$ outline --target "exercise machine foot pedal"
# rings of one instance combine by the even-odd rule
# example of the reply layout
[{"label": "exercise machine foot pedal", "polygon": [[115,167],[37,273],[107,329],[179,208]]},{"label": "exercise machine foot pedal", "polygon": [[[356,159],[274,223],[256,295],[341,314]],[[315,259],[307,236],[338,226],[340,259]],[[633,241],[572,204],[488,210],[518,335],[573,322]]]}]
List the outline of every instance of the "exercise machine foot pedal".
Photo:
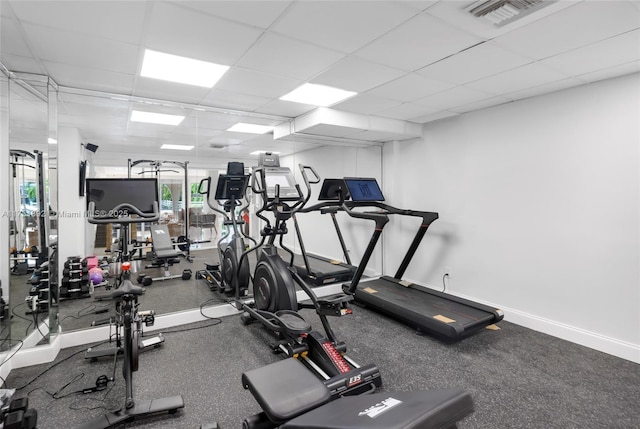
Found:
[{"label": "exercise machine foot pedal", "polygon": [[144,339],[140,342],[140,347],[141,349],[145,349],[149,347],[156,347],[163,343],[164,343],[165,340],[163,335],[161,334],[157,334],[159,335],[150,338]]},{"label": "exercise machine foot pedal", "polygon": [[311,329],[311,325],[303,318],[298,313],[291,310],[282,310],[275,313],[278,324],[282,326],[289,332],[293,334],[301,334],[309,332]]}]

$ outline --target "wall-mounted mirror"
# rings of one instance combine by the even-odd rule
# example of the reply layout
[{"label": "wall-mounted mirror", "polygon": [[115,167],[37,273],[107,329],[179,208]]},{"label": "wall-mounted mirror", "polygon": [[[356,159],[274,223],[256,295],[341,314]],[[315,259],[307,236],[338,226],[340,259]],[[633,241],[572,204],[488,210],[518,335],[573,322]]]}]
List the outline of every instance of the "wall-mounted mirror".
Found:
[{"label": "wall-mounted mirror", "polygon": [[[157,224],[165,227],[172,243],[182,254],[166,265],[154,258],[153,225],[140,224],[125,232],[129,246],[123,250],[123,229],[116,225],[91,225],[84,219],[76,219],[77,229],[86,231],[83,257],[92,256],[89,271],[96,263],[102,275],[89,280],[88,293],[72,293],[60,298],[59,319],[64,331],[88,328],[107,321],[111,307],[108,302],[93,299],[119,271],[117,262],[125,251],[132,261],[136,278],[151,277],[143,302],[146,308],[155,310],[158,315],[199,308],[222,300],[195,274],[218,259],[217,244],[227,231],[222,218],[209,208],[204,196],[197,192],[201,180],[210,176],[214,187],[219,174],[226,172],[228,161],[242,161],[248,171],[257,164],[259,150],[278,152],[282,165],[292,168],[300,185],[305,187],[298,171],[298,163],[312,165],[322,177],[338,177],[358,175],[381,177],[381,147],[374,143],[355,146],[334,142],[275,141],[272,133],[260,134],[228,131],[233,125],[242,122],[272,126],[286,122],[289,118],[197,106],[111,94],[60,88],[58,118],[60,128],[77,130],[82,149],[79,153],[78,164],[82,164],[87,178],[158,178],[161,217]],[[323,230],[334,228],[328,216],[310,214],[299,220],[308,250],[323,254],[330,258],[339,258],[343,253],[337,241],[325,240]],[[339,216],[343,226],[342,231],[355,260],[367,242],[369,230]],[[165,117],[176,121],[173,125],[147,122],[136,112],[162,113]],[[299,249],[293,228],[287,239],[289,246],[295,250]],[[250,233],[258,239],[259,231],[256,219],[250,218]],[[75,183],[64,185],[65,192],[75,192]],[[191,271],[191,278],[183,281],[180,275],[186,270]],[[314,185],[313,192],[318,193],[321,185]],[[67,208],[60,206],[58,211],[65,213]]]},{"label": "wall-mounted mirror", "polygon": [[8,146],[9,161],[5,171],[9,171],[8,190],[8,233],[9,285],[3,291],[6,303],[5,315],[2,319],[3,339],[2,348],[6,349],[20,342],[23,347],[49,341],[49,327],[54,327],[56,318],[55,300],[50,285],[51,238],[55,236],[55,229],[50,228],[55,221],[55,213],[51,208],[56,206],[55,185],[51,186],[51,168],[55,168],[56,151],[54,142],[56,134],[56,84],[44,76],[20,73],[7,73]]}]

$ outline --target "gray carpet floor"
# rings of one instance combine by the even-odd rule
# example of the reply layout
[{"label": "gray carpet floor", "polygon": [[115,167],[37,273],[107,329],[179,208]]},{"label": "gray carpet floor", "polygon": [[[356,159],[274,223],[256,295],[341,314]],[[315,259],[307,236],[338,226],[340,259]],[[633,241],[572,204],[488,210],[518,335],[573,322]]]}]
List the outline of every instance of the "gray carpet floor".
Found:
[{"label": "gray carpet floor", "polygon": [[[459,428],[638,428],[640,420],[640,365],[502,321],[498,332],[486,330],[454,344],[445,344],[433,338],[418,335],[409,327],[360,307],[355,307],[352,315],[330,320],[338,337],[347,343],[350,356],[360,363],[375,363],[381,371],[384,391],[408,391],[455,387],[462,387],[471,393],[475,403],[475,412],[459,423]],[[248,391],[243,390],[240,380],[243,371],[259,367],[282,358],[271,353],[267,345],[272,337],[258,324],[243,326],[238,315],[165,330],[165,346],[140,354],[140,370],[134,373],[135,396],[144,400],[182,394],[186,407],[174,415],[162,415],[128,424],[123,427],[150,428],[199,428],[202,423],[216,421],[224,428],[239,428],[244,417],[259,411],[259,407]],[[94,385],[99,375],[113,375],[113,360],[91,362],[83,359],[83,347],[62,350],[55,362],[11,371],[6,386],[19,389],[18,395],[29,396],[30,406],[38,409],[40,429],[73,427],[123,403],[124,387],[119,359],[114,383],[106,390],[89,394],[72,394],[77,390]],[[314,313],[305,310],[304,314],[316,329],[322,329]]]}]

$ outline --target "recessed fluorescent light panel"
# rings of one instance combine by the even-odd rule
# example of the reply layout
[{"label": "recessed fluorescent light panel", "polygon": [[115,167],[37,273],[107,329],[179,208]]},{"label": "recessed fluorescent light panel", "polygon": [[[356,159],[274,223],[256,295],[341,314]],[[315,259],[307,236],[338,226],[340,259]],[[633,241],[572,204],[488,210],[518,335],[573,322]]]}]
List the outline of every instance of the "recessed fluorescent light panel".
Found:
[{"label": "recessed fluorescent light panel", "polygon": [[163,144],[160,149],[171,150],[181,150],[186,151],[191,150],[195,147],[192,145],[181,145],[167,144]]},{"label": "recessed fluorescent light panel", "polygon": [[254,124],[244,123],[238,123],[233,126],[227,129],[227,131],[231,131],[247,133],[260,134],[264,134],[273,130],[273,126],[267,126]]},{"label": "recessed fluorescent light panel", "polygon": [[184,57],[159,52],[146,49],[142,67],[140,74],[141,76],[208,88],[212,88],[216,83],[230,67],[222,65]]},{"label": "recessed fluorescent light panel", "polygon": [[349,91],[344,90],[328,86],[315,84],[306,83],[289,93],[281,97],[279,100],[290,101],[323,107],[326,107],[344,100],[357,94],[357,92]]},{"label": "recessed fluorescent light panel", "polygon": [[51,144],[57,144],[57,140],[53,138],[49,137],[48,139],[48,143]]},{"label": "recessed fluorescent light panel", "polygon": [[177,126],[184,120],[185,116],[148,112],[133,110],[131,114],[131,121],[136,122],[140,122],[156,124],[168,125]]}]

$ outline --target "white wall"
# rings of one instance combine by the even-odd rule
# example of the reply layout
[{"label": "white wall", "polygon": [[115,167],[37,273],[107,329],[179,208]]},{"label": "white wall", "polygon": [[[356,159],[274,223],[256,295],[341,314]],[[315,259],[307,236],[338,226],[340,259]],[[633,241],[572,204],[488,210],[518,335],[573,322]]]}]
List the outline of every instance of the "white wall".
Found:
[{"label": "white wall", "polygon": [[84,197],[79,197],[79,164],[82,159],[82,146],[79,132],[76,128],[60,127],[58,131],[58,166],[57,170],[59,187],[58,188],[58,238],[59,272],[62,272],[63,263],[71,256],[86,256],[85,251],[86,205]]},{"label": "white wall", "polygon": [[[424,141],[387,144],[383,151],[383,189],[389,201],[398,206],[439,212],[441,218],[434,223],[404,278],[441,288],[443,271],[451,269],[450,291],[501,307],[506,311],[506,319],[635,361],[640,361],[640,75],[636,74],[587,85],[459,116],[425,125]],[[395,221],[385,232],[399,239],[385,242],[385,266],[392,275],[415,227]]]},{"label": "white wall", "polygon": [[[321,179],[329,178],[356,177],[374,177],[380,180],[382,176],[381,148],[377,146],[366,148],[362,148],[335,146],[326,146],[316,149],[302,152],[290,157],[283,157],[281,165],[290,167],[296,174],[296,179],[305,193],[304,183],[297,164],[302,164],[310,166],[317,172]],[[345,260],[330,216],[315,212],[299,215],[298,219],[307,252],[339,260]],[[360,219],[353,219],[344,213],[338,213],[337,218],[353,264],[357,265],[368,243],[374,227],[374,222]],[[382,252],[379,244],[368,265],[366,273],[370,274],[382,272]],[[294,247],[295,230],[292,221],[289,226],[290,230],[285,243]],[[320,183],[312,186],[312,199],[307,204],[311,205],[317,202],[317,196],[321,187]],[[297,245],[294,250],[298,251]]]}]

